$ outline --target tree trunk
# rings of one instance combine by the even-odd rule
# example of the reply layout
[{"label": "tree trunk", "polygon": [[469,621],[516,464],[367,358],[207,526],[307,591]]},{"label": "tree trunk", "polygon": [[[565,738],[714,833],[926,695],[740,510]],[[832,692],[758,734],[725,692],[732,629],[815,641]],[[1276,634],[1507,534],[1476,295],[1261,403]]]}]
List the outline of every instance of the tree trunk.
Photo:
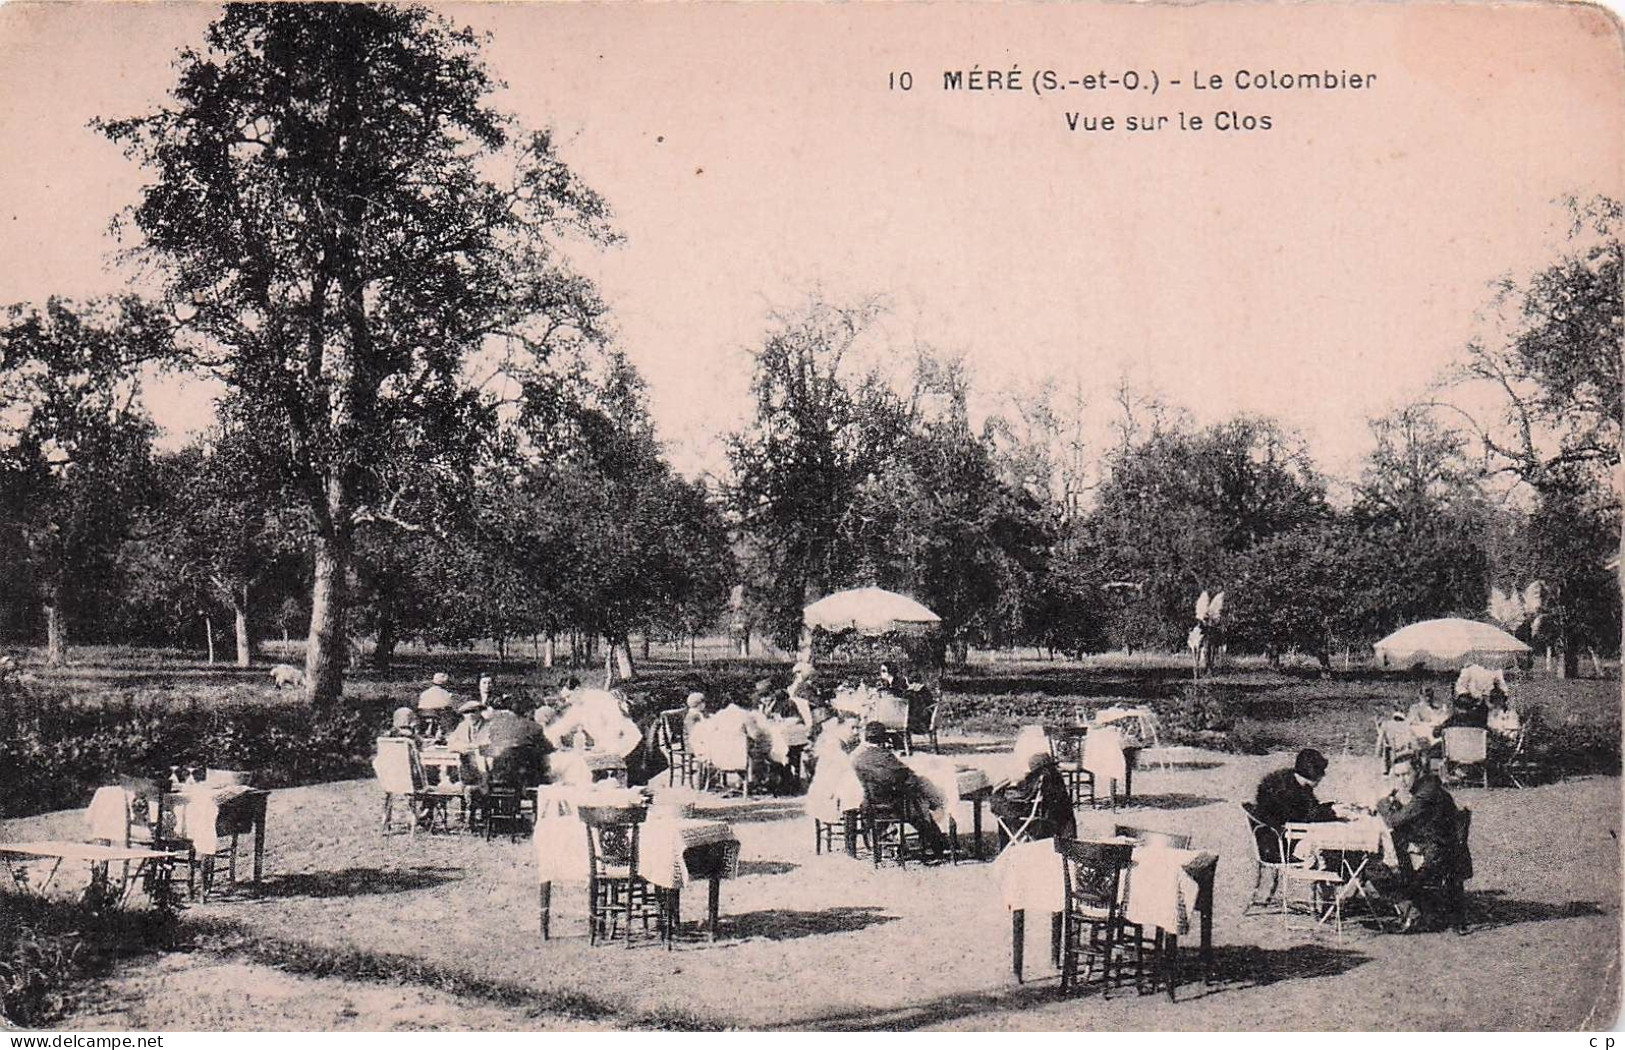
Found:
[{"label": "tree trunk", "polygon": [[554,632],[550,632],[546,635],[542,658],[542,667],[549,669],[554,668],[556,657],[556,640]]},{"label": "tree trunk", "polygon": [[216,657],[214,639],[214,634],[212,624],[212,615],[206,614],[204,618],[206,629],[207,663],[212,666],[216,663]]},{"label": "tree trunk", "polygon": [[650,658],[650,633],[646,629],[642,637],[642,659],[647,662]]},{"label": "tree trunk", "polygon": [[339,529],[316,532],[314,547],[314,573],[312,590],[311,615],[306,660],[306,698],[312,705],[337,701],[342,693],[346,642],[345,617],[346,611],[345,574],[348,561],[348,535]]},{"label": "tree trunk", "polygon": [[398,644],[398,633],[394,615],[392,601],[387,594],[382,596],[379,604],[375,646],[371,658],[371,665],[375,670],[388,671],[392,666],[394,652]]},{"label": "tree trunk", "polygon": [[688,651],[687,662],[690,667],[696,664],[696,635],[691,632],[688,636]]},{"label": "tree trunk", "polygon": [[251,666],[253,655],[253,643],[249,630],[248,608],[249,598],[249,585],[244,583],[234,595],[233,607],[236,648],[236,663],[239,668],[247,668]]},{"label": "tree trunk", "polygon": [[68,629],[62,606],[63,588],[61,580],[52,580],[48,585],[44,609],[47,627],[47,666],[58,667],[65,665],[68,636]]},{"label": "tree trunk", "polygon": [[496,638],[497,652],[499,664],[499,668],[505,666],[507,646],[507,640],[505,635],[499,634]]},{"label": "tree trunk", "polygon": [[1566,644],[1559,655],[1557,672],[1560,679],[1571,679],[1579,676],[1579,646]]},{"label": "tree trunk", "polygon": [[606,638],[607,654],[607,663],[612,669],[612,678],[617,681],[624,681],[632,679],[636,673],[631,651],[629,637],[624,635],[614,640]]}]

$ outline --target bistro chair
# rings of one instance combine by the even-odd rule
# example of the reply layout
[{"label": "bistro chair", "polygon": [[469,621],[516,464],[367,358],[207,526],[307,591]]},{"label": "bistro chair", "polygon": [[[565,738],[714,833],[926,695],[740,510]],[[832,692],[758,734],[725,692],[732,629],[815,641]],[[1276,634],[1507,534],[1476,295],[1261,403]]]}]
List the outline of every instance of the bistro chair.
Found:
[{"label": "bistro chair", "polygon": [[[1341,872],[1312,866],[1310,856],[1297,857],[1310,825],[1288,824],[1283,830],[1282,837],[1286,848],[1285,861],[1281,869],[1281,897],[1283,929],[1315,931],[1330,923],[1340,944],[1343,937],[1343,904],[1345,897],[1345,878]],[[1295,926],[1292,921],[1293,915],[1309,915],[1314,923],[1307,927]]]},{"label": "bistro chair", "polygon": [[1488,752],[1488,731],[1482,728],[1456,726],[1443,729],[1443,751],[1444,767],[1447,778],[1464,769],[1477,769],[1484,788],[1489,787]]},{"label": "bistro chair", "polygon": [[[1261,821],[1257,816],[1252,803],[1242,802],[1241,807],[1248,824],[1249,832],[1248,838],[1255,866],[1255,880],[1245,912],[1255,907],[1267,907],[1277,900],[1282,891],[1283,872],[1288,862],[1289,856],[1284,838],[1280,830]],[[1275,861],[1264,858],[1262,845],[1265,841],[1275,845]],[[1262,897],[1258,896],[1266,871],[1270,873],[1271,880],[1270,890]]]},{"label": "bistro chair", "polygon": [[1120,919],[1124,874],[1131,861],[1133,846],[1128,844],[1056,839],[1055,850],[1061,855],[1065,893],[1060,952],[1060,987],[1064,993],[1088,983],[1098,964],[1104,995],[1116,977],[1121,962]]},{"label": "bistro chair", "polygon": [[649,936],[652,923],[656,934],[670,949],[675,931],[675,904],[673,892],[648,882],[639,872],[639,828],[647,816],[643,806],[612,807],[578,806],[576,812],[586,829],[588,848],[589,945],[612,940],[623,930],[629,948],[634,938],[634,927],[641,926],[644,936]]},{"label": "bistro chair", "polygon": [[1516,788],[1523,789],[1541,775],[1541,767],[1530,751],[1529,742],[1535,721],[1535,714],[1525,716],[1507,753],[1493,762],[1499,776]]}]

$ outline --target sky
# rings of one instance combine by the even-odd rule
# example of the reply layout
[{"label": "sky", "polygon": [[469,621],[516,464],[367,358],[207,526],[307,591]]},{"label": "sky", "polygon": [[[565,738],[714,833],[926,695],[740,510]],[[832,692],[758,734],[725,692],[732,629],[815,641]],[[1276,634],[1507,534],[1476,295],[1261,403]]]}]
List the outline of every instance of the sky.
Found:
[{"label": "sky", "polygon": [[[1494,278],[1532,272],[1557,257],[1567,225],[1558,196],[1625,193],[1625,66],[1618,27],[1598,10],[1578,5],[1318,4],[440,5],[447,17],[492,33],[487,60],[506,86],[495,102],[530,127],[553,127],[566,160],[611,203],[624,244],[580,260],[611,304],[617,341],[649,381],[652,413],[677,465],[689,473],[720,467],[718,437],[747,419],[750,360],[776,309],[792,308],[815,289],[838,301],[881,294],[892,306],[874,342],[902,354],[919,341],[965,357],[987,412],[1003,393],[1052,376],[1085,389],[1098,427],[1119,377],[1188,409],[1201,424],[1244,412],[1272,415],[1302,433],[1325,470],[1348,476],[1370,446],[1365,421],[1421,394],[1472,334]],[[192,4],[11,5],[0,8],[0,302],[98,294],[125,286],[107,223],[137,197],[143,174],[86,122],[151,110],[172,82],[175,50],[198,42],[215,9]],[[1238,71],[1374,73],[1370,86],[1338,90],[1237,90]],[[148,398],[172,437],[208,421],[209,390],[167,381]],[[944,90],[944,71],[1021,70],[1021,92]],[[1159,91],[1083,87],[1088,73],[1157,72]],[[1268,131],[1215,130],[1217,114],[1271,118]],[[1069,131],[1066,113],[1117,120],[1114,132]],[[1046,68],[1077,87],[1035,94],[1031,76]],[[1154,132],[1121,130],[1128,116],[1169,118]],[[1179,114],[1204,118],[1202,131],[1179,130]],[[888,88],[888,76],[909,71],[913,89]]]}]

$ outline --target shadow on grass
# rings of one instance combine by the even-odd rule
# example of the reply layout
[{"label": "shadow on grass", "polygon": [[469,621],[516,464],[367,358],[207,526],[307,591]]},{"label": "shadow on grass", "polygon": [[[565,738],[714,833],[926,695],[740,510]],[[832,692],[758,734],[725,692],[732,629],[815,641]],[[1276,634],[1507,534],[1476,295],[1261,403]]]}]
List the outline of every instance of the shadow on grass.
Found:
[{"label": "shadow on grass", "polygon": [[258,884],[239,882],[236,886],[237,893],[248,898],[328,898],[376,895],[407,892],[434,887],[460,879],[462,869],[442,867],[416,867],[406,869],[350,868],[337,871],[298,873],[269,876]]},{"label": "shadow on grass", "polygon": [[937,753],[944,755],[971,755],[994,754],[1008,754],[1012,746],[1008,741],[999,741],[969,742],[944,742]]},{"label": "shadow on grass", "polygon": [[773,822],[802,817],[805,812],[801,798],[771,798],[758,802],[742,802],[737,804],[696,809],[695,816],[701,819],[723,821],[733,824],[744,823]]},{"label": "shadow on grass", "polygon": [[885,914],[882,908],[870,906],[847,907],[843,906],[817,911],[803,911],[779,909],[762,910],[721,916],[721,936],[734,940],[757,937],[775,941],[858,931],[874,926],[897,921],[897,916]]},{"label": "shadow on grass", "polygon": [[778,875],[785,874],[798,869],[800,865],[790,862],[770,860],[743,860],[738,863],[738,877],[745,877],[759,875]]},{"label": "shadow on grass", "polygon": [[1119,803],[1119,810],[1145,809],[1162,810],[1168,811],[1198,808],[1225,801],[1219,798],[1182,793],[1170,793],[1155,795],[1136,795],[1132,798]]},{"label": "shadow on grass", "polygon": [[[1227,763],[1219,761],[1196,759],[1185,759],[1171,758],[1165,761],[1158,758],[1153,758],[1148,762],[1142,757],[1140,769],[1150,769],[1160,771],[1202,771],[1220,768]],[[1173,750],[1172,746],[1167,750]]]},{"label": "shadow on grass", "polygon": [[1574,918],[1601,916],[1608,913],[1594,902],[1572,901],[1559,904],[1555,903],[1505,898],[1503,890],[1469,892],[1467,896],[1468,932],[1495,929],[1528,923]]},{"label": "shadow on grass", "polygon": [[[905,1031],[981,1015],[1014,1013],[1070,1000],[1099,996],[1099,986],[1088,987],[1074,995],[1063,996],[1053,978],[1039,982],[946,996],[890,1010],[867,1009],[800,1018],[786,1024],[787,1028],[847,1031]],[[1190,1001],[1229,991],[1270,985],[1285,981],[1341,975],[1371,960],[1360,952],[1309,943],[1278,950],[1244,945],[1217,946],[1213,951],[1213,985],[1203,985],[1194,952],[1188,957],[1181,953],[1186,980],[1179,986],[1176,1008]],[[1200,1024],[1200,1013],[1191,1013],[1192,1022]],[[1113,997],[1133,992],[1118,989]],[[1158,992],[1159,1006],[1166,1002]]]},{"label": "shadow on grass", "polygon": [[716,1030],[717,1024],[693,1012],[681,1008],[644,1011],[589,993],[546,988],[485,977],[409,955],[374,952],[348,947],[330,947],[248,932],[227,920],[188,920],[184,926],[195,938],[196,948],[226,958],[244,959],[293,974],[395,986],[414,985],[527,1011],[533,1017],[549,1014],[584,1020],[609,1020],[633,1028],[684,1031]]}]

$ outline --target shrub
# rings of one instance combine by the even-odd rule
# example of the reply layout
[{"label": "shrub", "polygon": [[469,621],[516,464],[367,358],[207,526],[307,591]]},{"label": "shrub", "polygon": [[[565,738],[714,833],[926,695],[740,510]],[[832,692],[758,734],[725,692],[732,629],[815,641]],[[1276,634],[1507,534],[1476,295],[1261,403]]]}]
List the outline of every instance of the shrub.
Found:
[{"label": "shrub", "polygon": [[97,908],[85,902],[49,900],[24,895],[0,894],[0,1017],[23,1027],[43,1027],[63,1017],[72,1007],[74,986],[86,977],[102,972],[115,956],[165,943],[173,929],[173,915],[160,911]]}]

